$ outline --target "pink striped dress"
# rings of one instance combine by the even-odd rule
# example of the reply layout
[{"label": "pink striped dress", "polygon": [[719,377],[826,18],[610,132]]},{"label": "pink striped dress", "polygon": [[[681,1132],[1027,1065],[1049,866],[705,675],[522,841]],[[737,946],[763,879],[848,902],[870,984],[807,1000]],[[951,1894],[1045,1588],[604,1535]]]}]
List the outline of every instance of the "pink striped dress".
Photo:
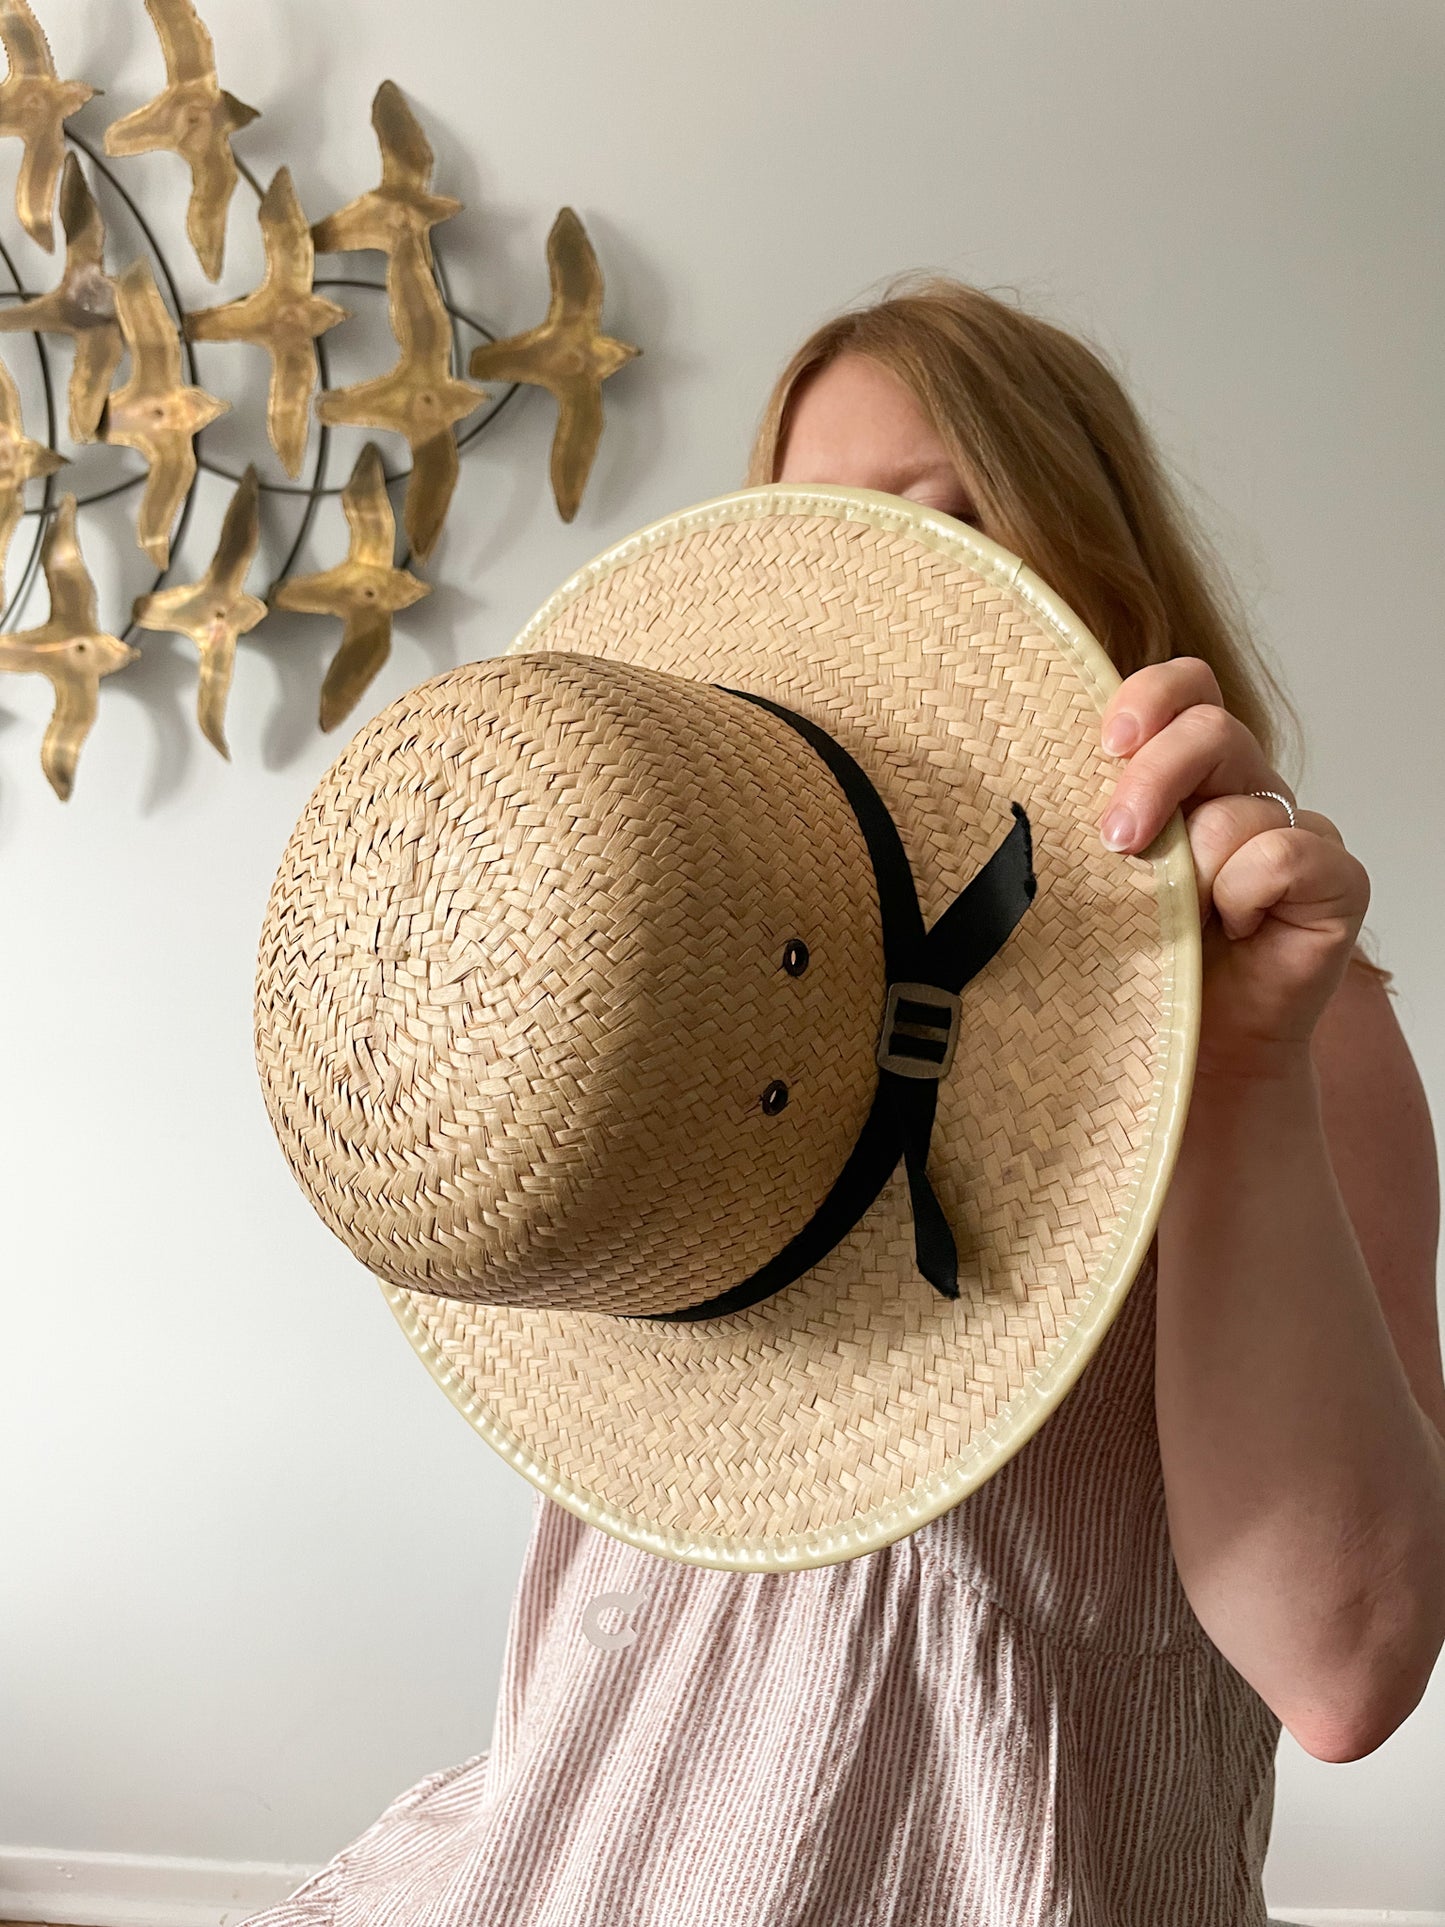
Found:
[{"label": "pink striped dress", "polygon": [[491,1747],[413,1786],[283,1904],[251,1917],[251,1927],[1260,1927],[1268,1919],[1260,1885],[1273,1805],[1278,1719],[1207,1638],[1184,1596],[1169,1548],[1153,1400],[1155,1248],[1082,1378],[1031,1440],[982,1487],[913,1535],[849,1562],[787,1574],[729,1573],[666,1561],[593,1529],[541,1494],[513,1608]]}]

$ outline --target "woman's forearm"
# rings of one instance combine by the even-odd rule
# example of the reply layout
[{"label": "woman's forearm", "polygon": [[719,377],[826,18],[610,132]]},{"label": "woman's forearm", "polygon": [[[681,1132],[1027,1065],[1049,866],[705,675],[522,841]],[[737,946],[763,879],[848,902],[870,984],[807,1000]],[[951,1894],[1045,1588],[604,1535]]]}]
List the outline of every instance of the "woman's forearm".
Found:
[{"label": "woman's forearm", "polygon": [[1185,1592],[1210,1638],[1308,1750],[1325,1759],[1354,1759],[1382,1742],[1417,1703],[1445,1636],[1445,1445],[1411,1394],[1330,1163],[1314,1065],[1306,1047],[1272,1078],[1197,1077],[1183,1143],[1159,1223],[1156,1404],[1171,1542]]}]

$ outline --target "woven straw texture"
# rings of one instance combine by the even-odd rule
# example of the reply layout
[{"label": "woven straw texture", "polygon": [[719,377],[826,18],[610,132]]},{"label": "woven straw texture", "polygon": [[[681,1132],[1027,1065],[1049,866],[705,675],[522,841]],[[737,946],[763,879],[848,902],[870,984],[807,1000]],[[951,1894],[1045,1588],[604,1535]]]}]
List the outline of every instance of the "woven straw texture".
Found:
[{"label": "woven straw texture", "polygon": [[[1143,858],[1103,850],[1096,821],[1119,769],[1098,747],[1098,713],[1120,679],[1102,648],[1021,561],[953,521],[870,491],[770,486],[708,502],[639,531],[563,584],[503,656],[447,671],[392,704],[359,732],[318,785],[282,860],[262,931],[256,991],[256,1048],[268,1110],[294,1173],[323,1219],[376,1275],[420,1356],[480,1433],[538,1487],[594,1525],[666,1557],[758,1571],[824,1564],[888,1544],[954,1504],[1019,1448],[1077,1378],[1144,1260],[1179,1144],[1197,1042],[1200,930],[1188,841],[1178,816]],[[960,1298],[945,1301],[918,1275],[902,1168],[851,1235],[806,1276],[749,1311],[677,1326],[616,1317],[696,1303],[752,1272],[806,1222],[846,1157],[871,1103],[884,980],[875,888],[862,836],[832,775],[795,731],[713,683],[765,695],[823,724],[862,765],[892,810],[931,924],[999,845],[1016,799],[1030,816],[1038,894],[1000,952],[964,990],[957,1056],[940,1090],[929,1172],[960,1248]],[[791,938],[810,950],[800,977],[779,968]],[[788,1104],[769,1115],[759,1097],[780,1079]]]},{"label": "woven straw texture", "polygon": [[[288,1154],[320,1215],[381,1278],[461,1298],[637,1315],[699,1303],[758,1267],[802,1228],[844,1164],[873,1100],[877,1022],[885,986],[877,895],[865,842],[841,789],[816,752],[779,718],[705,684],[591,656],[543,652],[459,667],[410,693],[359,736],[314,801],[292,846],[293,874],[275,902],[279,951],[263,1022],[287,1038],[274,1085]],[[801,977],[779,967],[788,937],[808,932],[813,954]],[[760,1108],[762,1091],[781,1077],[796,1099],[775,1116]]]}]

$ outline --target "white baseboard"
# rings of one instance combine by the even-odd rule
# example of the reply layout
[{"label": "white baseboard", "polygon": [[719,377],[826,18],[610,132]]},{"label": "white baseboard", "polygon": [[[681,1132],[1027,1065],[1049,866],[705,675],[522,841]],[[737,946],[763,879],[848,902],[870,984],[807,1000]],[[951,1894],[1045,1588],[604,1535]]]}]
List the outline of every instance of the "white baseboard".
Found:
[{"label": "white baseboard", "polygon": [[248,1916],[281,1901],[315,1870],[306,1866],[0,1847],[0,1921],[47,1922],[59,1927],[233,1927]]},{"label": "white baseboard", "polygon": [[1293,1908],[1281,1905],[1270,1909],[1270,1921],[1281,1927],[1445,1927],[1445,1912],[1434,1910],[1425,1911],[1312,1909],[1307,1907]]},{"label": "white baseboard", "polygon": [[1270,1907],[1270,1918],[1282,1927],[1445,1927],[1445,1915],[1432,1909],[1428,1914],[1406,1914],[1397,1908],[1289,1908],[1282,1906],[1276,1911]]},{"label": "white baseboard", "polygon": [[[0,1921],[53,1923],[53,1927],[230,1927],[287,1897],[316,1869],[310,1866],[0,1847]],[[1280,1906],[1271,1907],[1271,1919],[1287,1927],[1445,1927],[1445,1911],[1343,1910]]]}]

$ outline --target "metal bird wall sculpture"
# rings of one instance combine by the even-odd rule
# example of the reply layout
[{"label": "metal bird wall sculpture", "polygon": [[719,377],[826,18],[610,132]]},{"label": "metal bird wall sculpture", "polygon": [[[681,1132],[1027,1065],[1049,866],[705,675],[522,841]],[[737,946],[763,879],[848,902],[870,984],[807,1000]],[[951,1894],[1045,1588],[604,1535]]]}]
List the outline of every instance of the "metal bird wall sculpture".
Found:
[{"label": "metal bird wall sculpture", "polygon": [[550,473],[557,510],[568,523],[575,515],[603,429],[601,382],[641,351],[637,346],[606,336],[600,329],[603,283],[594,252],[578,217],[570,207],[562,208],[555,219],[546,244],[552,292],[547,316],[540,325],[522,334],[474,349],[468,367],[473,377],[536,383],[547,387],[558,400],[558,418],[551,452]]},{"label": "metal bird wall sculpture", "polygon": [[177,152],[189,163],[193,180],[186,229],[208,280],[219,278],[224,258],[226,216],[239,176],[230,141],[231,134],[258,118],[260,112],[218,86],[213,40],[188,0],[145,0],[165,58],[168,85],[149,102],[106,128],[105,151],[115,158],[163,148]]},{"label": "metal bird wall sculpture", "polygon": [[143,258],[128,265],[117,285],[117,316],[132,368],[128,381],[110,396],[104,439],[134,447],[146,457],[147,476],[136,525],[139,544],[160,568],[168,564],[171,527],[197,470],[193,438],[200,429],[230,408],[230,403],[182,381],[179,333],[162,299],[149,262]]},{"label": "metal bird wall sculpture", "polygon": [[290,476],[299,476],[306,444],[311,402],[319,374],[314,339],[347,318],[350,311],[312,291],[315,250],[287,167],[277,171],[261,203],[258,216],[264,240],[266,268],[262,284],[250,294],[223,305],[186,314],[185,331],[192,340],[250,342],[265,348],[272,361],[267,420],[270,440]]},{"label": "metal bird wall sculpture", "polygon": [[25,0],[0,0],[0,40],[8,61],[8,76],[0,86],[0,135],[18,136],[25,145],[17,179],[16,204],[21,224],[34,241],[48,253],[54,250],[52,215],[56,183],[65,155],[63,123],[99,91],[83,83],[59,80],[47,38]]},{"label": "metal bird wall sculpture", "polygon": [[451,375],[451,329],[420,232],[404,232],[397,237],[387,267],[390,322],[402,355],[387,375],[321,394],[317,403],[318,419],[327,424],[347,423],[389,429],[407,438],[414,460],[402,512],[408,537],[418,558],[429,556],[440,531],[457,478],[459,461],[453,426],[488,398],[485,390]]},{"label": "metal bird wall sculpture", "polygon": [[2,571],[13,534],[23,512],[25,481],[52,473],[65,464],[66,458],[50,448],[26,437],[23,431],[19,395],[9,371],[0,362],[0,567]]},{"label": "metal bird wall sculpture", "polygon": [[343,491],[343,508],[351,532],[347,560],[324,572],[287,579],[273,594],[274,605],[285,609],[339,617],[344,624],[341,645],[325,673],[320,696],[319,719],[322,730],[330,730],[348,713],[382,665],[390,651],[393,612],[415,603],[430,592],[430,585],[394,565],[395,523],[386,491],[380,451],[375,443],[367,442]]},{"label": "metal bird wall sculpture", "polygon": [[432,193],[433,151],[398,87],[385,79],[373,98],[371,118],[382,157],[382,181],[376,189],[367,191],[312,227],[312,241],[318,252],[375,249],[391,254],[403,236],[421,236],[428,268],[432,263],[430,229],[460,212],[463,204],[455,198]]},{"label": "metal bird wall sculpture", "polygon": [[99,627],[95,589],[80,553],[76,531],[76,497],[67,493],[45,535],[43,566],[50,594],[50,613],[45,623],[23,632],[0,635],[0,671],[46,674],[55,689],[55,706],[42,743],[41,762],[45,775],[62,802],[71,795],[79,749],[96,716],[99,680],[137,659],[140,652]]},{"label": "metal bird wall sculpture", "polygon": [[150,631],[167,631],[187,636],[196,644],[201,658],[196,712],[202,733],[229,762],[230,754],[224,731],[224,711],[231,682],[237,638],[255,628],[267,615],[266,603],[244,590],[244,580],[256,551],[259,534],[258,474],[253,464],[248,466],[229,504],[212,561],[200,581],[151,593],[135,601],[133,623]]},{"label": "metal bird wall sculpture", "polygon": [[74,152],[66,154],[60,194],[61,217],[68,244],[60,282],[49,292],[0,311],[0,331],[63,332],[73,337],[75,345],[69,391],[69,430],[72,441],[84,443],[94,440],[113,377],[125,350],[116,314],[115,285],[103,266],[105,231],[103,221]]},{"label": "metal bird wall sculpture", "polygon": [[[552,297],[541,325],[501,342],[453,303],[434,248],[433,229],[462,212],[462,201],[433,188],[434,149],[397,84],[383,79],[370,104],[381,161],[381,181],[312,224],[288,166],[277,166],[265,191],[232,152],[231,137],[259,114],[219,86],[213,41],[190,0],[143,0],[166,61],[166,85],[150,102],[106,126],[97,143],[65,124],[102,90],[59,77],[49,43],[27,0],[0,0],[0,41],[10,65],[0,88],[0,133],[23,140],[15,209],[28,236],[49,253],[57,179],[66,253],[58,282],[36,293],[11,268],[12,291],[0,290],[0,335],[32,334],[52,423],[48,445],[26,434],[20,389],[0,361],[0,573],[13,593],[0,622],[0,669],[48,675],[56,696],[40,757],[54,794],[70,799],[80,750],[96,718],[101,680],[139,659],[133,632],[186,636],[198,649],[197,726],[228,762],[225,718],[239,642],[281,611],[329,615],[342,623],[341,641],[321,680],[319,724],[329,732],[351,712],[391,652],[393,615],[429,595],[431,584],[406,567],[432,556],[458,482],[460,453],[524,382],[548,387],[559,405],[549,467],[557,513],[572,521],[590,473],[602,428],[601,383],[642,350],[602,332],[603,277],[580,218],[563,207],[546,240]],[[106,159],[172,149],[192,170],[185,229],[205,277],[216,282],[224,266],[227,216],[239,179],[254,189],[266,265],[258,285],[187,313],[157,237]],[[239,476],[199,452],[205,430],[232,406],[208,387],[214,343],[261,346],[270,358],[264,433],[290,483],[272,480],[252,461]],[[159,571],[120,636],[102,630],[76,530],[77,508],[121,501],[134,490],[133,540]],[[329,337],[351,313],[321,291],[342,284],[384,293],[399,356],[388,371],[338,383],[331,377]],[[72,458],[57,446],[47,337],[71,338],[67,433],[76,453],[97,441],[134,450],[141,468],[87,494],[53,500],[53,475]],[[226,475],[233,487],[211,562],[193,581],[165,586],[200,471]],[[409,547],[398,563],[388,479],[376,441],[366,441],[343,488],[324,485],[328,438],[344,427],[399,435],[411,450],[401,514]],[[350,536],[344,560],[295,574],[321,496],[339,494]],[[265,595],[246,589],[247,575],[290,501],[302,503],[289,548]],[[107,269],[107,228],[93,190],[104,183],[120,198],[145,244]],[[10,629],[40,563],[51,591],[50,617],[36,628]],[[385,282],[354,268],[317,280],[316,254],[381,253]],[[16,584],[5,562],[23,518],[37,515],[36,534]],[[483,337],[468,367],[457,329]],[[44,483],[38,510],[24,503],[30,481]],[[481,379],[509,384],[499,401]],[[311,448],[311,479],[298,483]]]}]

